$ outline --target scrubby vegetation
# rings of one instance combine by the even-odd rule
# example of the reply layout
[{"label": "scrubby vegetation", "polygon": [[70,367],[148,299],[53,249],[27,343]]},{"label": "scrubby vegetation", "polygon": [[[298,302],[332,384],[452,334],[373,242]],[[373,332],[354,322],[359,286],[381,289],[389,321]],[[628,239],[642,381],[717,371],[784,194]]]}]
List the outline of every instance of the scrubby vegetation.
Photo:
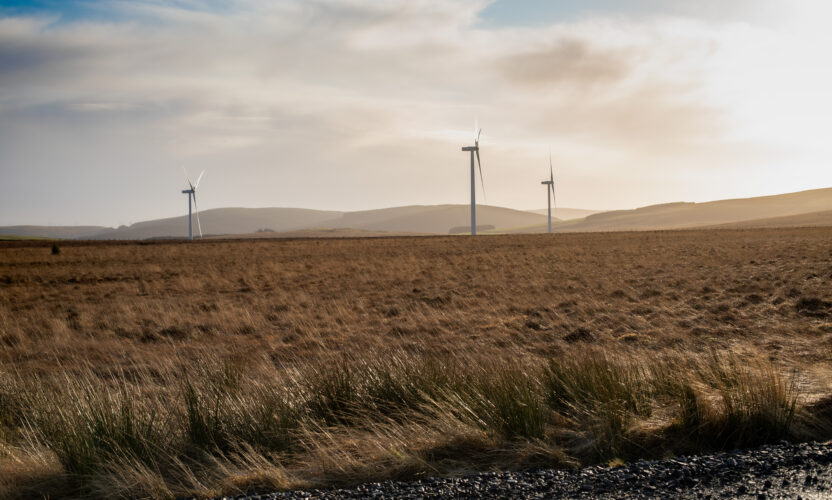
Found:
[{"label": "scrubby vegetation", "polygon": [[[7,461],[35,450],[50,454],[65,480],[62,492],[98,496],[202,496],[309,485],[329,486],[383,478],[400,478],[486,467],[519,468],[536,465],[564,466],[760,444],[774,440],[810,438],[819,431],[801,404],[793,376],[783,376],[767,362],[717,355],[688,359],[675,357],[656,359],[617,355],[591,350],[544,363],[533,361],[499,361],[462,357],[415,356],[396,351],[364,358],[336,358],[320,365],[286,369],[261,358],[234,364],[209,362],[201,367],[165,366],[150,372],[101,374],[92,367],[67,379],[4,376],[4,434],[12,445],[6,449]],[[24,475],[6,478],[8,488],[33,492],[44,486]]]},{"label": "scrubby vegetation", "polygon": [[360,240],[64,245],[59,256],[51,256],[48,245],[14,243],[0,250],[0,496],[199,497],[300,487],[346,485],[364,481],[536,466],[570,467],[748,446],[778,441],[831,438],[829,373],[832,330],[828,278],[832,230],[767,231]]}]

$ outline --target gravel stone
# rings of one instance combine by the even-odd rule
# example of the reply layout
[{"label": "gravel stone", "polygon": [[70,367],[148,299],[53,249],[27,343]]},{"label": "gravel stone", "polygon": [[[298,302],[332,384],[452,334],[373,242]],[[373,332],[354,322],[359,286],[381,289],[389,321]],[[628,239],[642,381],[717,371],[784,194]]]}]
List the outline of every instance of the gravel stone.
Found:
[{"label": "gravel stone", "polygon": [[269,500],[306,498],[317,499],[346,499],[363,498],[388,499],[547,498],[592,499],[656,499],[663,498],[696,499],[732,498],[753,499],[813,499],[832,498],[832,443],[813,443],[791,444],[782,442],[753,450],[728,452],[658,461],[641,461],[622,467],[612,468],[597,466],[576,470],[539,469],[523,472],[484,473],[455,478],[429,478],[408,482],[377,482],[344,489],[281,492],[236,498]]}]

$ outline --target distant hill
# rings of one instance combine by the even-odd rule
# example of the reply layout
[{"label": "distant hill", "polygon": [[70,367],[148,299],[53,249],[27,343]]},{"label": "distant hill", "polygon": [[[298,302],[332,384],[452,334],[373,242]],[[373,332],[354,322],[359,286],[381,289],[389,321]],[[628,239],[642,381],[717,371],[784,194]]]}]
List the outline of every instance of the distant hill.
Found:
[{"label": "distant hill", "polygon": [[632,210],[610,211],[591,215],[583,219],[560,223],[552,229],[559,232],[675,229],[688,228],[698,228],[747,221],[804,214],[826,210],[832,210],[832,188],[827,188],[786,194],[752,198],[724,200],[702,203],[689,203],[683,202],[649,206]]},{"label": "distant hill", "polygon": [[74,239],[87,238],[110,228],[99,226],[43,226],[21,225],[19,226],[0,226],[0,235],[23,237],[34,237],[60,239]]},{"label": "distant hill", "polygon": [[305,229],[281,232],[267,231],[259,231],[255,233],[241,234],[233,234],[218,236],[210,236],[209,239],[255,239],[286,238],[347,238],[370,237],[420,236],[426,236],[430,234],[418,233],[378,231],[342,228],[320,228],[318,229]]},{"label": "distant hill", "polygon": [[[451,228],[463,225],[469,221],[469,205],[439,205],[435,206],[407,206],[365,211],[347,212],[325,211],[289,208],[227,208],[207,210],[199,213],[203,235],[252,235],[265,238],[270,235],[257,235],[258,230],[267,230],[277,233],[303,232],[308,235],[310,230],[337,229],[348,229],[372,233],[447,234]],[[143,239],[187,236],[187,216],[146,221],[114,229],[107,229],[86,237],[97,239]],[[545,216],[512,209],[482,205],[477,208],[478,224],[493,226],[497,228],[522,226],[545,223]],[[197,234],[196,220],[193,234]]]},{"label": "distant hill", "polygon": [[[357,212],[347,212],[339,219],[332,222],[332,227],[351,228],[370,230],[404,232],[448,234],[451,229],[470,225],[470,205],[434,205],[432,206],[409,206]],[[485,205],[478,205],[477,210],[477,225],[504,228],[545,223],[545,216],[523,211]]]},{"label": "distant hill", "polygon": [[[593,214],[601,212],[597,210],[580,209],[570,208],[552,208],[552,215],[553,219],[558,219],[563,221],[583,218]],[[546,216],[548,209],[544,208],[542,209],[528,210],[529,212]]]},{"label": "distant hill", "polygon": [[24,241],[39,240],[37,241],[46,240],[51,240],[57,238],[53,238],[34,236],[20,236],[0,234],[0,241]]},{"label": "distant hill", "polygon": [[832,209],[823,211],[794,215],[750,220],[712,226],[708,228],[727,229],[775,228],[778,227],[811,227],[832,226]]},{"label": "distant hill", "polygon": [[[699,203],[682,202],[648,206],[632,210],[622,210],[594,213],[590,210],[564,208],[553,210],[553,232],[564,232],[679,229],[722,227],[770,227],[806,225],[832,225],[832,188],[827,188],[780,195]],[[290,208],[220,208],[200,212],[203,234],[207,236],[251,235],[246,237],[299,237],[360,235],[427,234],[446,234],[467,229],[470,222],[469,205],[454,205],[406,206],[364,211],[346,212]],[[0,227],[0,235],[27,237],[115,239],[181,238],[187,236],[187,215],[143,222],[117,228],[93,226],[52,227],[44,226],[14,226]],[[477,225],[483,227],[483,233],[541,233],[546,231],[546,216],[537,213],[479,204],[477,208]],[[268,230],[271,234],[256,234],[260,230]],[[485,231],[485,227],[495,228]]]},{"label": "distant hill", "polygon": [[[340,216],[340,212],[290,208],[221,208],[202,211],[199,216],[203,234],[210,235],[255,233],[258,229],[266,229],[283,232],[324,225],[324,222]],[[187,237],[188,217],[184,215],[176,217],[147,221],[100,232],[90,237],[96,239],[141,239],[165,237]],[[195,217],[192,225],[194,235],[199,234]]]}]

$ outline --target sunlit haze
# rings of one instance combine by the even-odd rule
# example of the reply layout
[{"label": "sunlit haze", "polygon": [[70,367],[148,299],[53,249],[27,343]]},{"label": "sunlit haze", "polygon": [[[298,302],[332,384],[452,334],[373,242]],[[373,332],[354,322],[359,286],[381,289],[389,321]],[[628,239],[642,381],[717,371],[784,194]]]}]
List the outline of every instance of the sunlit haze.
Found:
[{"label": "sunlit haze", "polygon": [[183,167],[195,177],[204,169],[198,208],[283,206],[335,210],[355,210],[417,204],[468,203],[468,155],[459,150],[473,141],[474,120],[484,129],[481,148],[486,204],[522,209],[545,208],[549,151],[555,166],[558,206],[597,209],[629,208],[673,201],[701,201],[789,192],[831,186],[832,68],[828,62],[832,3],[820,0],[650,1],[435,0],[126,1],[93,0],[73,2],[3,2],[0,8],[0,224],[115,225],[187,213]]}]

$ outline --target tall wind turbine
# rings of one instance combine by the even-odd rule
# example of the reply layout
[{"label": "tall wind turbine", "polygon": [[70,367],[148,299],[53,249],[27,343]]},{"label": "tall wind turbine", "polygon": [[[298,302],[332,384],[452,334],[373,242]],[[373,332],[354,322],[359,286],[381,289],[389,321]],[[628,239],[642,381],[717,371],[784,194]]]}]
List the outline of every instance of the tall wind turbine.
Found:
[{"label": "tall wind turbine", "polygon": [[552,233],[552,215],[551,215],[553,200],[556,202],[555,197],[555,193],[553,173],[552,158],[550,152],[550,179],[546,181],[542,181],[540,184],[547,185],[548,214],[548,233]]},{"label": "tall wind turbine", "polygon": [[200,240],[202,237],[201,225],[199,219],[196,195],[197,188],[204,174],[204,169],[200,174],[196,182],[197,183],[192,183],[187,173],[184,169],[185,177],[190,189],[182,190],[182,194],[188,194],[188,236],[189,240],[193,240],[192,225],[192,219],[191,200],[193,197],[193,204],[198,226]]},{"label": "tall wind turbine", "polygon": [[470,215],[471,219],[471,235],[477,235],[476,215],[475,162],[475,154],[476,156],[476,162],[479,169],[480,176],[482,187],[483,195],[485,198],[484,183],[480,161],[479,148],[479,140],[482,130],[482,129],[477,130],[477,126],[475,122],[475,139],[474,146],[463,147],[462,151],[470,153],[471,199]]}]

